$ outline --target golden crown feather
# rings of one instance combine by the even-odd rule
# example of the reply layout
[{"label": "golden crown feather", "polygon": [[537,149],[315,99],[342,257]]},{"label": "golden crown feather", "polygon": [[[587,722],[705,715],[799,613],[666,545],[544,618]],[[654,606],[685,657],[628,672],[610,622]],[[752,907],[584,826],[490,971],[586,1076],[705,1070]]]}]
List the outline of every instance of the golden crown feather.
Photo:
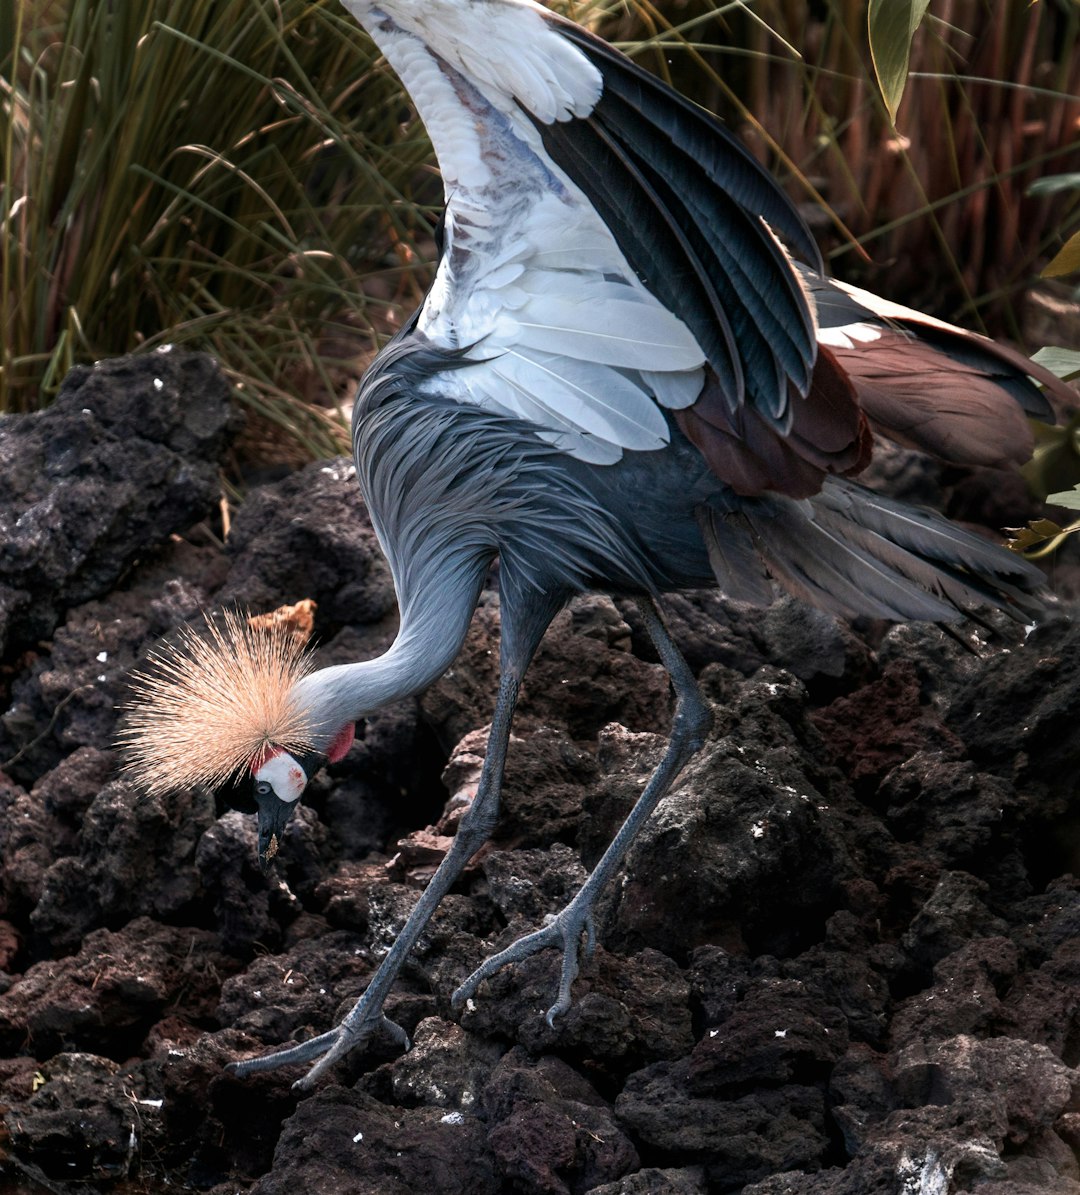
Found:
[{"label": "golden crown feather", "polygon": [[274,747],[300,753],[311,748],[309,719],[292,694],[293,685],[313,669],[313,656],[307,647],[315,605],[308,600],[267,614],[248,617],[234,610],[206,617],[203,627],[182,627],[174,641],[148,654],[146,665],[133,676],[124,724],[118,737],[125,777],[152,795],[199,785],[215,788],[241,774]]}]

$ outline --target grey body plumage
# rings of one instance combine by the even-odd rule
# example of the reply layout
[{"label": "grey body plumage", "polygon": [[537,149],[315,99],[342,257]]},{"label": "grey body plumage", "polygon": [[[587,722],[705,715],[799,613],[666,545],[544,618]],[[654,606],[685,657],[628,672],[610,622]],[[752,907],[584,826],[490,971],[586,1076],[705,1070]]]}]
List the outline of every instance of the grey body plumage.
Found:
[{"label": "grey body plumage", "polygon": [[712,573],[693,511],[725,489],[676,428],[671,449],[664,453],[628,453],[613,465],[596,470],[542,441],[528,423],[424,394],[432,378],[461,367],[460,357],[434,349],[410,326],[388,347],[363,380],[353,415],[353,439],[359,484],[392,570],[405,621],[410,602],[433,588],[466,591],[458,576],[484,570],[498,553],[502,575],[525,591],[573,593],[594,588],[625,594],[653,594],[711,583]]}]

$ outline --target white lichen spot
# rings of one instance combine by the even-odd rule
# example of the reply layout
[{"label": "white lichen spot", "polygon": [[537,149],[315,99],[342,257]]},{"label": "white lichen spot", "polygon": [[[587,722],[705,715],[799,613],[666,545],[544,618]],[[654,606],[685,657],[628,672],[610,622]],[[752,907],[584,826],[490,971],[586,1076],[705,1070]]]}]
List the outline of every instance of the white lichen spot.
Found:
[{"label": "white lichen spot", "polygon": [[347,481],[352,479],[355,475],[355,467],[351,465],[341,468],[332,465],[328,465],[321,468],[320,472],[335,481]]},{"label": "white lichen spot", "polygon": [[363,1135],[362,1131],[355,1133],[352,1139],[353,1143],[360,1143],[363,1139]]},{"label": "white lichen spot", "polygon": [[750,829],[751,836],[757,839],[764,837],[765,833],[765,828],[762,822],[755,822]]},{"label": "white lichen spot", "polygon": [[[163,1099],[141,1099],[138,1101],[140,1105],[155,1109],[160,1109],[163,1105]],[[170,1051],[170,1055],[174,1052]]]},{"label": "white lichen spot", "polygon": [[443,1116],[440,1122],[445,1124],[456,1125],[460,1125],[465,1123],[465,1118],[460,1111],[453,1111]]},{"label": "white lichen spot", "polygon": [[96,658],[97,662],[104,663],[107,661],[108,657],[107,651],[102,651],[97,654]]},{"label": "white lichen spot", "polygon": [[774,1031],[774,1037],[779,1038],[786,1038],[789,1031],[788,1029],[779,1029]]},{"label": "white lichen spot", "polygon": [[164,382],[159,378],[154,377],[153,382],[153,387],[156,391],[161,392],[164,388]]}]

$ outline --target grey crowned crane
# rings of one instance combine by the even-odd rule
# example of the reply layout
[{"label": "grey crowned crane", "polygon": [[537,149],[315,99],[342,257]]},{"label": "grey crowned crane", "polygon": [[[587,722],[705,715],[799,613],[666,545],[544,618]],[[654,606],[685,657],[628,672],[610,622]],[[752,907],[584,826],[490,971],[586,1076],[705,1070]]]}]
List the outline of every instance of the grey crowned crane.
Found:
[{"label": "grey crowned crane", "polygon": [[549,1019],[567,1010],[596,894],[618,868],[634,836],[708,732],[711,714],[660,615],[661,593],[716,585],[734,599],[765,605],[778,585],[838,615],[950,621],[978,603],[1026,610],[1042,576],[1024,560],[931,512],[914,509],[857,483],[880,435],[956,463],[1017,467],[1033,449],[1026,416],[1053,417],[1039,383],[1066,403],[1074,397],[1058,380],[1006,347],[825,278],[816,247],[794,206],[764,169],[717,121],[584,29],[524,0],[344,0],[404,82],[433,140],[447,201],[441,259],[424,304],[377,356],[360,384],[352,426],[358,480],[395,581],[401,624],[391,649],[376,659],[318,670],[280,638],[260,636],[238,618],[161,660],[144,682],[127,737],[132,774],[151,789],[251,776],[258,806],[260,854],[268,860],[312,773],[348,750],[355,721],[434,682],[456,659],[492,560],[500,559],[501,675],[481,782],[451,848],[356,1006],[337,1027],[314,1039],[235,1066],[239,1074],[312,1061],[304,1087],[382,1026],[405,1038],[381,1013],[387,992],[434,909],[495,825],[510,727],[521,679],[551,619],[576,592],[599,591],[636,600],[678,698],[668,748],[627,821],[582,889],[553,921],[485,962],[453,995],[458,1006],[496,969],[551,945],[563,951],[561,982]]}]

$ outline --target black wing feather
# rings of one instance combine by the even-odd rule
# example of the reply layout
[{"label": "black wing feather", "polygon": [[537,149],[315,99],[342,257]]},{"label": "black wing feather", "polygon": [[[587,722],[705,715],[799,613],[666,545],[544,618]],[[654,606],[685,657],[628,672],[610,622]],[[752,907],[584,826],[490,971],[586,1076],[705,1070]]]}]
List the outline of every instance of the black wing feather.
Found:
[{"label": "black wing feather", "polygon": [[[807,354],[805,295],[778,243],[758,218],[738,205],[731,197],[702,177],[699,165],[676,148],[655,127],[644,124],[618,97],[610,96],[598,106],[596,118],[616,137],[610,123],[612,113],[623,131],[638,124],[638,133],[625,142],[638,167],[677,218],[720,294],[744,360],[748,401],[776,422],[784,422],[789,398],[788,379],[803,393],[809,385],[813,354]],[[678,311],[697,336],[696,311]]]},{"label": "black wing feather", "polygon": [[807,393],[816,353],[814,324],[805,293],[791,265],[763,220],[818,268],[819,253],[794,204],[744,146],[717,121],[611,47],[573,24],[552,16],[563,35],[576,44],[603,74],[605,87],[590,117],[551,124],[534,121],[549,154],[590,199],[646,288],[686,322],[721,381],[722,392],[732,410],[747,401],[783,433],[790,426],[790,388]]},{"label": "black wing feather", "polygon": [[604,91],[620,94],[651,124],[662,130],[690,159],[697,161],[714,184],[724,190],[742,207],[761,216],[789,242],[795,252],[820,272],[824,266],[810,231],[795,206],[774,179],[741,142],[713,116],[690,101],[605,42],[580,26],[548,14],[566,37],[580,48],[604,76]]},{"label": "black wing feather", "polygon": [[697,319],[685,319],[727,393],[732,393],[741,403],[745,388],[740,354],[726,312],[712,278],[697,257],[683,228],[623,147],[616,143],[598,122],[589,120],[538,126],[548,152],[584,191],[611,232],[636,273],[648,290],[676,313],[695,312]]}]

